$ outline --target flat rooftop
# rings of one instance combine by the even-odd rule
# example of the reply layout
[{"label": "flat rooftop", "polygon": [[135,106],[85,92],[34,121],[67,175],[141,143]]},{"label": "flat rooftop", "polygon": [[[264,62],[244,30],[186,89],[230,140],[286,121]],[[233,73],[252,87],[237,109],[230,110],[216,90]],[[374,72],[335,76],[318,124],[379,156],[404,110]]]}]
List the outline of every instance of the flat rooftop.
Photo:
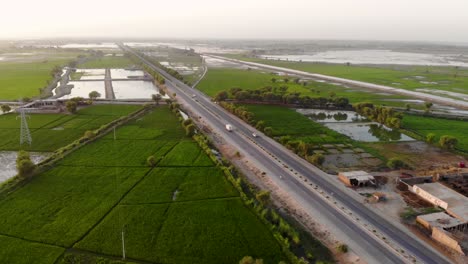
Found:
[{"label": "flat rooftop", "polygon": [[373,176],[368,173],[364,171],[352,171],[348,172],[341,172],[338,174],[349,179],[356,179],[361,181],[366,180],[374,180],[374,176]]},{"label": "flat rooftop", "polygon": [[456,215],[457,217],[462,219],[466,222],[468,222],[468,198],[461,194],[449,188],[442,184],[435,182],[437,183],[432,183],[416,184],[416,186],[430,194],[435,197],[447,203],[448,205],[447,211],[452,214]]},{"label": "flat rooftop", "polygon": [[458,219],[453,217],[449,215],[444,212],[437,212],[439,213],[434,213],[430,214],[422,215],[417,216],[417,218],[424,220],[424,221],[429,223],[432,227],[447,228],[455,227],[462,224],[464,223]]}]

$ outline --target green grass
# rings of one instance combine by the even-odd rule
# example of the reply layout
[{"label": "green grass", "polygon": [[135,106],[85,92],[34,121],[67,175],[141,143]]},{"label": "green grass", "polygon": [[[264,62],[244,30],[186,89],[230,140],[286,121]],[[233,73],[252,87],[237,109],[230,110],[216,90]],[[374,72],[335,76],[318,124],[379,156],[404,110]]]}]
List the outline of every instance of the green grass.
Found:
[{"label": "green grass", "polygon": [[299,139],[309,143],[316,143],[320,144],[325,143],[341,143],[351,140],[345,136],[309,119],[305,116],[291,109],[282,106],[260,105],[243,105],[251,112],[255,115],[254,120],[262,120],[266,122],[266,126],[269,126],[273,128],[273,136],[285,136],[290,135],[295,139]]},{"label": "green grass", "polygon": [[79,239],[117,203],[121,196],[133,186],[149,170],[145,168],[112,168],[66,167],[60,166],[34,178],[30,183],[0,201],[0,233],[61,246],[69,247]]},{"label": "green grass", "polygon": [[137,105],[94,105],[81,109],[76,115],[54,114],[30,114],[28,120],[28,125],[31,131],[31,136],[33,141],[31,146],[27,145],[20,146],[19,142],[20,136],[20,121],[15,114],[0,115],[0,133],[3,137],[0,138],[0,150],[17,150],[22,149],[31,151],[50,152],[66,145],[81,137],[88,130],[94,130],[120,117],[135,111],[142,107]]},{"label": "green grass", "polygon": [[[64,66],[78,55],[76,52],[61,52],[55,51],[53,52],[43,53],[37,57],[35,56],[26,60],[0,62],[0,100],[16,100],[25,97],[34,97],[40,94],[39,88],[45,87],[52,78],[51,73],[52,69],[56,66]],[[33,50],[32,52],[42,52],[39,50]],[[14,51],[17,52],[26,52],[24,51]]]},{"label": "green grass", "polygon": [[[123,201],[124,204],[164,203],[175,201],[183,201],[208,199],[237,196],[239,195],[233,188],[231,184],[227,182],[221,171],[215,167],[188,167],[184,168],[156,168],[127,195]],[[176,196],[174,198],[174,192],[177,190]]]},{"label": "green grass", "polygon": [[[30,182],[10,193],[0,193],[0,246],[2,242],[2,234],[40,243],[45,246],[46,255],[57,257],[63,250],[56,254],[56,248],[47,249],[47,244],[84,251],[83,256],[66,254],[60,260],[50,259],[44,263],[65,263],[79,259],[86,260],[90,256],[104,254],[118,258],[121,253],[121,231],[124,226],[127,256],[137,260],[160,263],[237,263],[245,254],[265,259],[265,263],[276,263],[286,259],[271,232],[240,199],[239,194],[227,180],[221,170],[213,164],[192,139],[185,137],[183,127],[167,107],[162,107],[116,130],[117,140],[103,138],[84,146],[66,157],[54,168],[35,176]],[[24,257],[16,252],[22,251],[23,245],[11,243],[7,252],[0,250],[0,261]],[[68,117],[49,122],[49,127],[70,124],[70,127],[83,125],[83,120],[76,120]],[[153,170],[145,164],[148,155],[154,155],[160,163]],[[131,138],[132,133],[138,133],[139,129],[143,131],[143,136]],[[152,129],[158,133],[151,134]]]},{"label": "green grass", "polygon": [[[243,60],[256,62],[314,73],[317,73],[345,78],[390,86],[412,90],[420,88],[424,88],[446,90],[456,92],[468,93],[468,71],[464,69],[459,69],[457,78],[455,75],[455,67],[449,67],[399,66],[374,67],[366,66],[361,66],[355,65],[347,66],[343,64],[329,64],[323,63],[301,62],[275,61],[262,59],[250,58],[236,55],[231,57]],[[424,83],[420,81],[429,82],[438,82],[438,84]],[[423,76],[422,80],[416,78],[415,76]]]},{"label": "green grass", "polygon": [[25,241],[20,239],[0,235],[0,253],[1,257],[0,259],[2,263],[15,264],[27,264],[31,263],[44,264],[54,263],[55,261],[65,250],[64,248],[38,243]]},{"label": "green grass", "polygon": [[217,200],[145,205],[120,206],[115,210],[82,241],[77,244],[78,248],[117,256],[121,254],[119,226],[125,225],[126,229],[127,255],[132,258],[161,263],[237,263],[244,255],[251,255],[264,259],[265,263],[277,263],[285,258],[277,252],[281,250],[267,228],[259,222],[255,215],[243,205],[239,198]]},{"label": "green grass", "polygon": [[[248,90],[258,89],[266,86],[277,87],[284,86],[288,86],[288,92],[296,92],[313,97],[329,97],[330,92],[334,92],[337,97],[345,97],[349,99],[351,103],[364,102],[372,102],[378,104],[392,105],[402,107],[406,103],[397,101],[400,99],[409,99],[406,97],[398,95],[381,94],[365,90],[352,89],[327,83],[312,81],[308,81],[306,86],[294,83],[292,77],[288,77],[290,81],[286,84],[283,80],[284,76],[277,76],[270,73],[261,71],[226,68],[213,68],[208,70],[204,78],[196,88],[210,96],[215,96],[218,92],[236,87]],[[276,82],[271,81],[272,78],[277,78]]]},{"label": "green grass", "polygon": [[403,128],[414,131],[421,135],[426,136],[430,133],[434,133],[436,136],[436,142],[438,142],[440,137],[444,135],[448,135],[453,136],[457,138],[459,142],[457,146],[459,148],[466,152],[468,151],[468,122],[460,120],[453,120],[438,118],[421,116],[409,115],[405,115],[402,124]]},{"label": "green grass", "polygon": [[91,68],[125,68],[133,66],[134,64],[131,60],[124,56],[103,56],[105,57],[101,57],[93,59],[92,59],[82,64],[78,65],[78,68],[90,69]]}]

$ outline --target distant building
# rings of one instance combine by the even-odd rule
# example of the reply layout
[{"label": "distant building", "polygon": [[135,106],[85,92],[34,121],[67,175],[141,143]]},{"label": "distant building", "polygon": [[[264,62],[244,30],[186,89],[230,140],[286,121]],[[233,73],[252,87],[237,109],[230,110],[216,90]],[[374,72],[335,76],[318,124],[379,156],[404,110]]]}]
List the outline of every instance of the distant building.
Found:
[{"label": "distant building", "polygon": [[348,186],[365,187],[365,186],[376,185],[375,180],[374,176],[373,176],[368,173],[364,171],[353,171],[349,172],[340,172],[338,175],[339,180],[340,180]]}]

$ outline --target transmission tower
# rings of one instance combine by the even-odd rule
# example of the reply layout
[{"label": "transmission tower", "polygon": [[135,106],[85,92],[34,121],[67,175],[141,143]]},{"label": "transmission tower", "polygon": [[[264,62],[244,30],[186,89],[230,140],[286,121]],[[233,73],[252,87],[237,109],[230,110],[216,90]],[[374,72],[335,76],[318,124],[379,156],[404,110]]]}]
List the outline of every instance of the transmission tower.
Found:
[{"label": "transmission tower", "polygon": [[30,145],[32,144],[32,140],[26,117],[30,117],[28,116],[26,116],[25,109],[23,108],[19,108],[18,110],[20,114],[21,115],[17,116],[21,118],[21,122],[20,141],[20,145],[24,145],[22,144],[27,143]]}]

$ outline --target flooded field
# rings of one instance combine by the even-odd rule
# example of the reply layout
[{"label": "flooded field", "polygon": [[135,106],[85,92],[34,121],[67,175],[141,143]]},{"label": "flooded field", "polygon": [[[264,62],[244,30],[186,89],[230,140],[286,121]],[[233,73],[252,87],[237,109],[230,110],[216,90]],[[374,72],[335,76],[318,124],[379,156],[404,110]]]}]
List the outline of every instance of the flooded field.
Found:
[{"label": "flooded field", "polygon": [[335,131],[345,135],[355,140],[365,142],[378,142],[401,141],[412,141],[415,140],[401,133],[397,130],[393,130],[383,125],[373,122],[371,122],[366,118],[353,111],[325,110],[316,109],[296,109],[297,112],[306,116],[310,119],[319,123],[321,123],[325,126]]},{"label": "flooded field", "polygon": [[[17,152],[4,151],[0,151],[0,183],[16,175],[17,173],[16,168],[16,164]],[[36,164],[41,161],[45,159],[48,155],[47,153],[30,153],[31,159]]]},{"label": "flooded field", "polygon": [[420,53],[400,52],[396,52],[389,50],[340,50],[336,51],[326,51],[313,54],[293,55],[263,55],[262,57],[267,59],[296,61],[317,62],[340,63],[365,64],[388,64],[411,65],[423,65],[446,66],[457,66],[468,67],[468,63],[459,60],[459,58],[453,55],[437,55]]},{"label": "flooded field", "polygon": [[152,82],[146,81],[112,81],[114,92],[116,99],[150,99],[153,93],[154,94],[160,93],[157,89]]},{"label": "flooded field", "polygon": [[117,69],[111,69],[111,78],[114,79],[129,79],[137,77],[142,77],[144,76],[144,72],[140,70],[135,70]]},{"label": "flooded field", "polygon": [[70,44],[66,44],[58,46],[58,47],[62,48],[81,49],[118,49],[118,46],[114,43],[92,43],[84,44],[72,43],[68,43]]},{"label": "flooded field", "polygon": [[104,80],[105,78],[105,70],[103,69],[78,69],[77,68],[76,73],[82,74],[80,80],[100,80],[100,79]]},{"label": "flooded field", "polygon": [[105,95],[105,90],[104,81],[92,81],[76,82],[72,81],[72,82],[67,83],[74,86],[71,90],[71,94],[63,96],[59,99],[69,99],[75,97],[82,97],[87,98],[89,97],[89,93],[93,91],[97,91],[98,92],[103,96]]}]

